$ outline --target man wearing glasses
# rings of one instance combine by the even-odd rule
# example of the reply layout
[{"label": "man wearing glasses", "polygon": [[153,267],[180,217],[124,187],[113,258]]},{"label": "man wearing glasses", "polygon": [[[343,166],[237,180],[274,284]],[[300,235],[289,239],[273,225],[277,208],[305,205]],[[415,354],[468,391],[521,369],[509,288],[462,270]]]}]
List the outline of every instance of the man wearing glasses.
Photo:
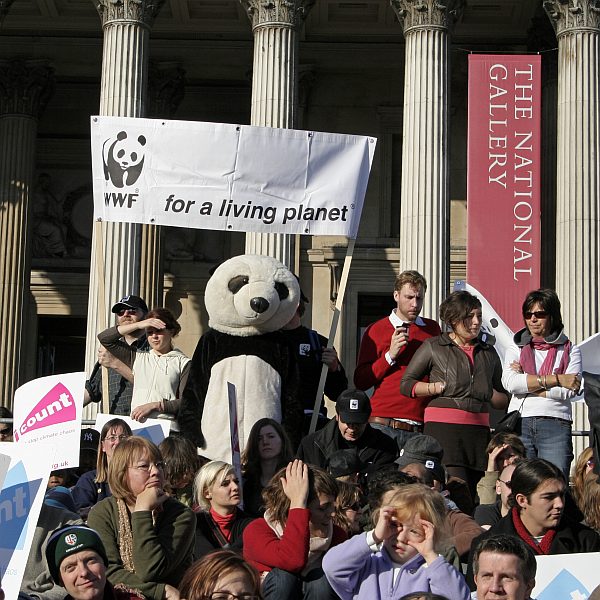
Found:
[{"label": "man wearing glasses", "polygon": [[[131,402],[133,390],[133,374],[130,368],[115,357],[101,345],[98,352],[98,361],[95,365],[91,375],[85,386],[84,405],[102,400],[102,371],[101,366],[107,366],[109,377],[109,410],[110,414],[129,416],[131,412]],[[148,312],[148,308],[145,302],[140,296],[128,295],[118,301],[111,309],[116,316],[117,326],[130,324],[143,320]],[[125,335],[122,339],[131,346],[139,350],[148,351],[149,347],[144,330],[137,330],[129,334]]]}]

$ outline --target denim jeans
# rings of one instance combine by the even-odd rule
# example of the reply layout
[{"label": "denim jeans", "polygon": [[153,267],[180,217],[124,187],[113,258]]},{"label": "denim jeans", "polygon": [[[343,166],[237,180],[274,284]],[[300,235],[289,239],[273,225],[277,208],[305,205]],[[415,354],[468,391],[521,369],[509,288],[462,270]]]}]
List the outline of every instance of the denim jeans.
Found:
[{"label": "denim jeans", "polygon": [[421,435],[420,433],[399,429],[395,429],[391,427],[378,423],[369,422],[370,426],[381,431],[390,437],[395,440],[398,446],[399,450],[403,449],[405,444],[408,439],[417,435]]},{"label": "denim jeans", "polygon": [[287,571],[275,568],[270,571],[265,578],[263,584],[263,600],[334,600],[339,597],[334,593],[325,576],[322,569],[318,568],[311,571],[304,577]]},{"label": "denim jeans", "polygon": [[546,417],[523,417],[521,423],[521,438],[526,448],[527,458],[543,458],[559,467],[565,476],[567,482],[569,481],[570,467],[573,457],[573,450],[571,434],[571,425],[570,421],[553,419]]}]

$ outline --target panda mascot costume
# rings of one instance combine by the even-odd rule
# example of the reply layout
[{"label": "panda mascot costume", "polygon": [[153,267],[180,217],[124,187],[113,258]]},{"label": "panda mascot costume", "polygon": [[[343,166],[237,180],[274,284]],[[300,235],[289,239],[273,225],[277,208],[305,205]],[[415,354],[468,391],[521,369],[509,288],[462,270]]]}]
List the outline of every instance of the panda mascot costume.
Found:
[{"label": "panda mascot costume", "polygon": [[258,419],[269,416],[282,424],[296,447],[302,427],[303,411],[297,394],[298,382],[297,367],[285,339],[279,330],[294,316],[300,300],[300,289],[296,278],[283,264],[271,257],[255,255],[242,255],[231,258],[216,269],[206,286],[205,299],[210,328],[200,339],[193,356],[187,384],[183,394],[178,420],[182,434],[200,448],[203,455],[213,460],[232,461],[231,453],[227,382],[235,385],[236,391],[240,448],[244,448],[251,428]]}]

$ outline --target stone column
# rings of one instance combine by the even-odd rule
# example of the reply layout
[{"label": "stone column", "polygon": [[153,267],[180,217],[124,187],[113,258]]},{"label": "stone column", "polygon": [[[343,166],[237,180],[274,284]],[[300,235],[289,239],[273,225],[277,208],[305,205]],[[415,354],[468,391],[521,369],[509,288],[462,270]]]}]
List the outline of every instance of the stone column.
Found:
[{"label": "stone column", "polygon": [[[298,69],[298,34],[310,9],[316,0],[273,0],[269,2],[262,0],[239,0],[247,11],[252,24],[254,36],[254,53],[251,110],[251,125],[284,128],[292,128],[296,125]],[[279,234],[269,234],[247,233],[246,238],[246,252],[273,256],[294,270],[295,259],[294,236]]]},{"label": "stone column", "polygon": [[600,187],[600,102],[599,54],[600,8],[595,0],[544,0],[544,7],[554,27],[558,41],[557,189],[556,232],[556,290],[561,300],[566,332],[574,342],[578,342],[599,331],[598,289],[600,277],[600,244],[599,209]]},{"label": "stone column", "polygon": [[45,106],[53,90],[53,71],[44,60],[1,60],[0,65],[0,324],[0,404],[11,408],[15,389],[23,383],[21,379],[25,357],[23,352],[26,317],[29,311],[30,243],[29,201],[32,192],[38,117]]},{"label": "stone column", "polygon": [[428,279],[428,288],[422,313],[428,317],[437,318],[439,304],[448,294],[450,257],[449,236],[449,154],[448,142],[449,120],[449,40],[451,26],[463,7],[463,0],[449,0],[443,3],[433,0],[390,0],[404,30],[405,42],[405,70],[400,227],[400,270],[416,269]]},{"label": "stone column", "polygon": [[[171,62],[151,63],[149,67],[147,112],[149,118],[171,118],[175,112],[184,95],[184,88],[185,82],[184,71],[177,63]],[[164,229],[156,225],[142,225],[140,295],[145,299],[149,307],[164,306],[163,294],[164,282]]]},{"label": "stone column", "polygon": [[[145,109],[144,101],[147,81],[150,27],[165,0],[93,0],[102,21],[104,36],[100,106],[100,115],[109,116],[143,117]],[[155,247],[152,232],[143,233],[144,228],[150,227],[137,224],[108,222],[95,225],[93,232],[86,351],[86,371],[90,372],[95,361],[96,338],[97,332],[114,321],[109,309],[115,301],[129,293],[140,294],[140,270],[142,262],[142,238],[145,242],[144,267],[146,271],[156,271],[159,266],[152,253]],[[98,270],[99,263],[104,265],[104,302],[99,298],[100,284]],[[102,257],[98,254],[98,235],[102,235]]]}]

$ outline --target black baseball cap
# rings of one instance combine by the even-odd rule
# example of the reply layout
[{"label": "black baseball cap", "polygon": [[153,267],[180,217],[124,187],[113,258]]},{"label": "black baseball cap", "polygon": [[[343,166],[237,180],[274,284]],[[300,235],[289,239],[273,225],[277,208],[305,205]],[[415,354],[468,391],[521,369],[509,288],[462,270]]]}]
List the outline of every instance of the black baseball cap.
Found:
[{"label": "black baseball cap", "polygon": [[148,311],[148,307],[144,300],[140,297],[135,295],[129,295],[120,299],[111,309],[112,313],[117,313],[124,309],[131,309],[135,310],[140,309],[147,314]]},{"label": "black baseball cap", "polygon": [[369,397],[362,391],[354,389],[349,389],[341,393],[338,398],[336,404],[336,410],[341,421],[348,423],[362,424],[367,423],[371,412],[371,406]]},{"label": "black baseball cap", "polygon": [[433,472],[434,478],[443,483],[445,482],[445,471],[442,465],[443,454],[444,452],[442,446],[436,439],[431,436],[423,434],[419,434],[408,439],[401,450],[399,456],[395,462],[401,467],[414,463],[420,463]]}]

